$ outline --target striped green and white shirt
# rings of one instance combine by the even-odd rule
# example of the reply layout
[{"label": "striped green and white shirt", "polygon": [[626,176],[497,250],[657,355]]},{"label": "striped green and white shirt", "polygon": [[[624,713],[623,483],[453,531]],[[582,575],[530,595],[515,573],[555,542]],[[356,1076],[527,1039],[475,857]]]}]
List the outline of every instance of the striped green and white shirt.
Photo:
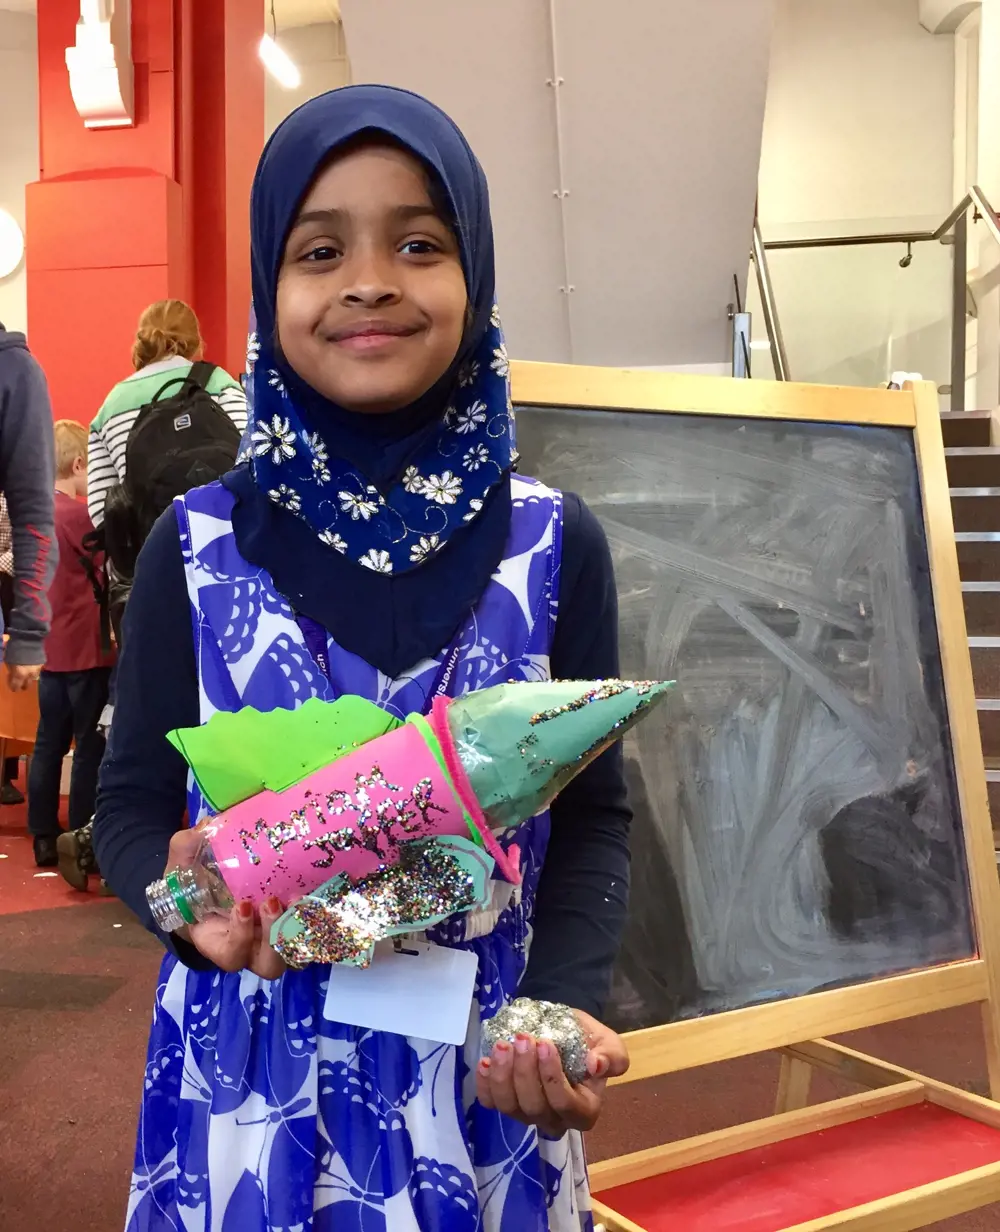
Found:
[{"label": "striped green and white shirt", "polygon": [[[185,376],[192,366],[191,361],[178,357],[171,357],[142,369],[115,385],[90,426],[88,469],[88,509],[95,528],[103,523],[106,494],[114,485],[124,480],[126,447],[129,435],[142,407],[149,404],[167,381]],[[246,399],[240,384],[221,368],[217,367],[208,383],[207,390],[221,409],[227,413],[241,433],[245,430],[247,415]]]}]

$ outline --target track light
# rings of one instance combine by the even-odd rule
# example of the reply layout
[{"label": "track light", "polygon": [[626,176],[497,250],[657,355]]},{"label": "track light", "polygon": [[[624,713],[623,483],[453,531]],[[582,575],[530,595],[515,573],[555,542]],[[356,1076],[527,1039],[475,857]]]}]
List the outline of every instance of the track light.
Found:
[{"label": "track light", "polygon": [[298,68],[285,51],[281,48],[270,34],[265,33],[262,38],[259,49],[260,58],[267,70],[282,87],[289,90],[298,88],[301,83],[301,75]]}]

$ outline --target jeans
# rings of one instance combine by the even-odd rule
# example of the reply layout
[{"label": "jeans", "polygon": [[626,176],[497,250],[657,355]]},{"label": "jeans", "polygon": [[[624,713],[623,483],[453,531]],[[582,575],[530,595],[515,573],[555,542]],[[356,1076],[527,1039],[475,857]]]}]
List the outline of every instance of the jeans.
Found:
[{"label": "jeans", "polygon": [[105,746],[104,737],[98,732],[97,724],[108,697],[110,669],[96,668],[77,672],[41,672],[38,692],[40,718],[28,782],[28,828],[34,837],[56,837],[60,832],[58,817],[62,763],[71,746],[75,742],[69,801],[69,827],[77,830],[91,819],[95,805],[99,769]]}]

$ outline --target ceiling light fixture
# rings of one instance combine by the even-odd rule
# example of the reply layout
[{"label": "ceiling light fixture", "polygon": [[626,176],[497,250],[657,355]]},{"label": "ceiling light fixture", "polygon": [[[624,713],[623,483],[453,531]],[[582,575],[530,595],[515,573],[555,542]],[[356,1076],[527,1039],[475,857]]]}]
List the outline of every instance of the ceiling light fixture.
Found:
[{"label": "ceiling light fixture", "polygon": [[259,50],[260,57],[266,69],[284,89],[295,89],[301,85],[301,75],[298,68],[283,49],[276,43],[270,34],[264,33]]},{"label": "ceiling light fixture", "polygon": [[288,55],[277,43],[277,30],[274,0],[271,0],[270,11],[272,27],[272,33],[263,35],[259,50],[260,58],[267,70],[282,87],[289,90],[298,88],[301,84],[301,74],[298,68]]}]

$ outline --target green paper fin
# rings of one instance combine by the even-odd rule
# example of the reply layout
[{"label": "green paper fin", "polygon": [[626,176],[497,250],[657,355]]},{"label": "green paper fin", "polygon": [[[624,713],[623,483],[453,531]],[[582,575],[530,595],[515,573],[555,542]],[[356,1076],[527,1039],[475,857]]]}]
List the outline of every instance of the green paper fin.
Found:
[{"label": "green paper fin", "polygon": [[[313,893],[298,901],[271,928],[270,943],[291,967],[300,969],[312,963],[334,962],[361,967],[369,967],[378,941],[433,927],[457,912],[453,910],[427,916],[411,915],[387,926],[379,926],[373,918],[368,925],[368,932],[362,935],[359,926],[364,927],[356,902],[341,916],[340,909],[345,895],[352,893],[368,899],[373,893],[384,902],[385,896],[379,893],[387,879],[401,875],[405,879],[420,875],[422,856],[442,855],[470,877],[471,883],[465,902],[457,911],[462,912],[488,906],[492,898],[493,858],[466,838],[441,836],[431,840],[419,840],[403,845],[400,864],[381,869],[354,884],[343,874],[335,876]],[[352,932],[341,929],[341,920],[349,921]],[[403,866],[412,864],[412,871]]]},{"label": "green paper fin", "polygon": [[266,713],[249,706],[235,712],[218,712],[203,726],[170,731],[167,737],[189,765],[205,800],[217,813],[264,790],[281,791],[373,739],[401,725],[399,720],[365,699],[350,694],[331,703],[313,697],[296,710],[278,709]]}]

